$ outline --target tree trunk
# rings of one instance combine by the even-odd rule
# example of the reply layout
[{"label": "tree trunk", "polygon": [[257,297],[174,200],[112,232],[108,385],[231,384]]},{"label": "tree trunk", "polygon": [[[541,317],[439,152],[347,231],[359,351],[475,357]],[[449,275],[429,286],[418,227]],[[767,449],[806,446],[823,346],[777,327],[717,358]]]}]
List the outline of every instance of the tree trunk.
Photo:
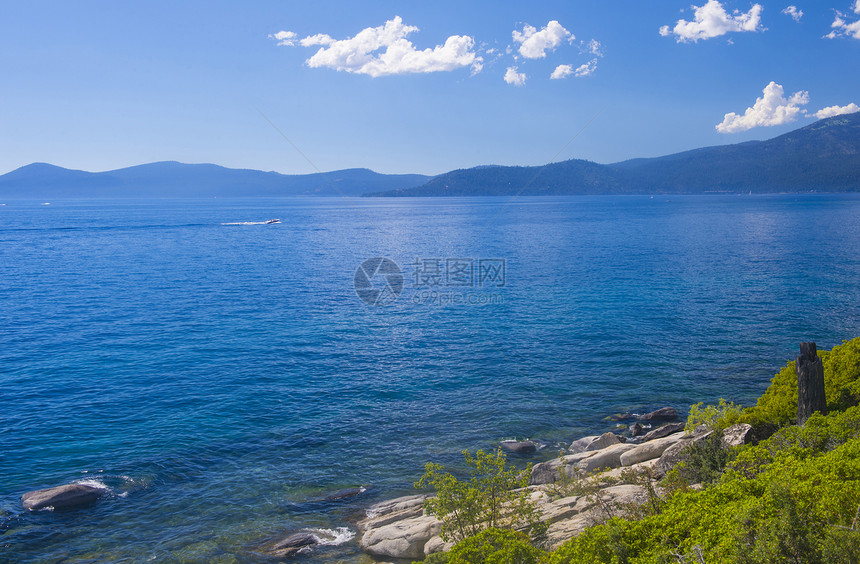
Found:
[{"label": "tree trunk", "polygon": [[798,382],[798,392],[797,425],[803,425],[813,412],[827,413],[823,368],[822,360],[817,355],[816,343],[812,342],[800,344],[800,355],[796,357],[796,370]]}]

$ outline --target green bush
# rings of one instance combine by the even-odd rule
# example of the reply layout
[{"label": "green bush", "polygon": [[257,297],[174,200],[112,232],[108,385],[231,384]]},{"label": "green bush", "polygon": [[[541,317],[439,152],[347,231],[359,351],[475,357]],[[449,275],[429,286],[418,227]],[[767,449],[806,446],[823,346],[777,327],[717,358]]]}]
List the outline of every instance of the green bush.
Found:
[{"label": "green bush", "polygon": [[703,426],[710,430],[722,431],[740,421],[744,413],[743,407],[727,401],[721,398],[717,406],[710,405],[704,406],[703,402],[691,406],[685,428],[686,433],[691,433],[701,426]]},{"label": "green bush", "polygon": [[545,552],[531,545],[528,536],[519,532],[495,528],[489,528],[456,544],[448,554],[447,564],[538,564],[547,556]]},{"label": "green bush", "polygon": [[449,564],[449,552],[438,552],[427,556],[423,561],[417,561],[412,564]]},{"label": "green bush", "polygon": [[620,519],[613,519],[605,524],[587,529],[571,541],[567,542],[550,554],[547,560],[548,564],[573,564],[577,563],[626,564],[631,561],[630,557],[631,547],[627,544],[638,535],[633,531],[637,526],[638,521],[628,521]]},{"label": "green bush", "polygon": [[727,464],[733,459],[736,453],[733,449],[725,449],[722,444],[722,432],[714,431],[705,439],[692,443],[683,450],[681,460],[672,471],[677,474],[676,478],[683,484],[687,485],[700,484],[709,484],[718,480]]},{"label": "green bush", "polygon": [[540,522],[537,506],[530,500],[528,490],[521,489],[527,487],[531,464],[522,472],[507,466],[504,454],[498,449],[494,455],[479,450],[474,457],[467,451],[463,452],[466,464],[470,469],[470,479],[462,480],[445,471],[441,465],[429,463],[425,466],[425,473],[415,485],[419,488],[432,487],[437,495],[426,500],[424,506],[427,512],[438,517],[442,522],[441,537],[447,541],[459,541],[475,535],[487,528],[517,528],[536,536],[544,534],[547,524]]}]

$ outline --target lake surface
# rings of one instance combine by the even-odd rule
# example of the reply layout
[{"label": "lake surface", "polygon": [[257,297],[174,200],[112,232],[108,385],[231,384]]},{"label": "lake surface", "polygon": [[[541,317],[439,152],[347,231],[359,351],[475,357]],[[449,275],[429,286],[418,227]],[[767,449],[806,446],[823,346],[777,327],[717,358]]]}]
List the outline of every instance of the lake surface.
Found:
[{"label": "lake surface", "polygon": [[[813,340],[826,349],[860,334],[860,199],[856,195],[405,199],[333,199],[5,202],[0,218],[0,562],[257,562],[259,542],[286,530],[313,529],[332,544],[303,557],[304,561],[360,561],[352,520],[363,507],[376,500],[409,493],[427,461],[456,464],[463,449],[492,449],[503,438],[538,438],[552,445],[531,460],[540,460],[581,435],[612,428],[605,416],[622,411],[640,412],[670,405],[685,413],[692,402],[753,402],[802,341]],[[25,491],[77,481],[103,484],[111,493],[95,507],[76,511],[23,513],[19,499]],[[320,502],[332,490],[370,484],[366,494],[340,503]],[[279,217],[281,224],[256,223]]]}]

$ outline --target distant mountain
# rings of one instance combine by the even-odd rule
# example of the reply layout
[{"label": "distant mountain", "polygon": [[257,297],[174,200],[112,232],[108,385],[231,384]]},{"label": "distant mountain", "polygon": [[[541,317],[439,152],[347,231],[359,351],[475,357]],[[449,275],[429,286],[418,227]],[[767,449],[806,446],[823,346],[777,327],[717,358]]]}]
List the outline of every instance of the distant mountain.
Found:
[{"label": "distant mountain", "polygon": [[441,196],[599,194],[672,193],[702,193],[715,191],[744,192],[860,191],[860,112],[825,119],[769,140],[703,148],[662,157],[637,159],[606,165],[580,160],[573,160],[536,167],[480,167],[457,170],[434,177],[422,186],[370,194],[377,196]]},{"label": "distant mountain", "polygon": [[632,173],[639,188],[665,192],[744,191],[762,192],[833,191],[860,191],[860,112],[824,119],[770,140],[704,148],[652,159],[636,159],[610,165],[614,169]]},{"label": "distant mountain", "polygon": [[305,175],[285,175],[274,172],[227,168],[210,164],[186,164],[175,162],[158,162],[98,173],[71,170],[43,163],[34,163],[0,176],[0,198],[9,199],[87,198],[210,197],[242,197],[319,195],[324,196],[357,196],[367,192],[408,188],[426,183],[431,178],[423,175],[384,175],[365,169],[352,169]]},{"label": "distant mountain", "polygon": [[579,160],[569,160],[540,167],[496,166],[455,170],[435,177],[422,186],[372,194],[372,196],[485,196],[530,195],[594,194],[621,193],[625,191],[628,174],[589,161]]}]

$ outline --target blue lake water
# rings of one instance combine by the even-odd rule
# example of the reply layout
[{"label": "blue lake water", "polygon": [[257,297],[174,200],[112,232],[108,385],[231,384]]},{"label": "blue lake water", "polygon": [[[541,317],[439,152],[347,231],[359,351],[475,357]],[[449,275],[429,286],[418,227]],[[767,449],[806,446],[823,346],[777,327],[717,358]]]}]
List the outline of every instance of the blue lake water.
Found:
[{"label": "blue lake water", "polygon": [[[612,427],[604,418],[613,413],[728,399],[751,403],[803,340],[829,348],[860,333],[860,195],[403,199],[333,199],[5,202],[0,217],[0,562],[257,562],[259,542],[286,530],[312,529],[338,536],[304,561],[360,561],[351,523],[364,504],[410,492],[426,461],[456,464],[462,449],[493,448],[502,438],[540,438],[554,445]],[[19,497],[28,490],[85,480],[110,487],[110,495],[94,507],[72,512],[22,512]],[[387,257],[402,273],[372,276],[370,288],[395,292],[377,295],[387,305],[367,305],[355,290],[357,267],[372,257]],[[328,492],[355,485],[372,485],[363,496],[341,503],[319,503]],[[281,218],[280,225],[224,225]]]}]

